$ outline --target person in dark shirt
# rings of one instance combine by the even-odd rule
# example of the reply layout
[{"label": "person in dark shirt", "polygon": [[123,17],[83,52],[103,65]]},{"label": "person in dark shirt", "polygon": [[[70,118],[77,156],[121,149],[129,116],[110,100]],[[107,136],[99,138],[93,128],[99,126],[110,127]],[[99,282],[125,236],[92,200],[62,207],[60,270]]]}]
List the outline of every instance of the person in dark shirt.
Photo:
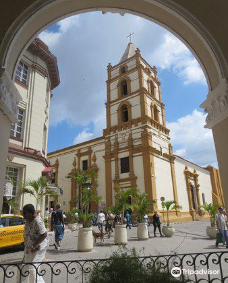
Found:
[{"label": "person in dark shirt", "polygon": [[153,217],[152,216],[153,220],[154,232],[154,237],[158,237],[156,235],[156,228],[158,228],[159,232],[161,237],[163,237],[162,233],[161,232],[161,222],[160,217],[157,212],[158,211],[155,211]]},{"label": "person in dark shirt", "polygon": [[54,231],[55,237],[55,241],[54,245],[55,249],[59,250],[60,248],[60,244],[64,236],[64,228],[65,230],[64,223],[64,219],[62,210],[60,208],[60,204],[57,204],[56,206],[56,210],[52,212],[51,221],[51,231],[55,230]]}]

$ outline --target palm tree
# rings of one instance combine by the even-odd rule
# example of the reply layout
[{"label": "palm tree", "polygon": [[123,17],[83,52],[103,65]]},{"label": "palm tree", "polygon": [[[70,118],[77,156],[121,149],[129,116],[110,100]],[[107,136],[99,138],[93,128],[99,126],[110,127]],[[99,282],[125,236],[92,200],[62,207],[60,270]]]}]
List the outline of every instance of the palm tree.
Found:
[{"label": "palm tree", "polygon": [[84,171],[79,170],[74,172],[73,173],[68,175],[67,178],[71,178],[75,179],[78,187],[78,197],[75,198],[76,201],[78,201],[78,208],[81,209],[81,204],[82,194],[83,188],[97,188],[97,183],[93,180],[96,180],[97,176],[97,173],[94,171],[90,170]]},{"label": "palm tree", "polygon": [[174,200],[170,200],[172,201],[166,201],[162,202],[162,207],[166,209],[167,211],[167,226],[171,225],[170,224],[169,219],[169,211],[173,209],[179,209],[183,208],[179,205],[178,206]]},{"label": "palm tree", "polygon": [[110,208],[111,211],[118,215],[122,214],[121,220],[121,224],[123,225],[124,213],[126,209],[133,209],[134,207],[133,205],[129,204],[129,197],[134,197],[137,193],[137,189],[133,188],[127,189],[127,190],[118,185],[117,188],[117,192],[115,196],[115,205],[111,207]]},{"label": "palm tree", "polygon": [[138,219],[139,223],[143,223],[144,221],[144,216],[150,212],[151,210],[151,206],[157,201],[153,200],[148,200],[147,198],[147,194],[145,193],[140,193],[138,190],[137,193],[134,197],[134,207],[137,211],[138,215]]},{"label": "palm tree", "polygon": [[211,227],[214,227],[215,225],[215,221],[217,210],[218,212],[219,205],[215,205],[211,203],[210,204],[206,204],[202,206],[200,207],[202,207],[209,213],[210,217]]},{"label": "palm tree", "polygon": [[33,196],[36,200],[36,211],[38,208],[38,204],[40,205],[41,215],[43,215],[43,200],[44,196],[49,195],[55,197],[58,195],[52,190],[48,188],[49,184],[48,180],[42,177],[41,177],[37,179],[39,180],[29,180],[26,182],[25,183],[22,189],[22,193],[27,193]]},{"label": "palm tree", "polygon": [[97,184],[94,180],[96,179],[97,175],[95,171],[81,171],[79,170],[67,176],[67,178],[73,178],[75,179],[78,186],[79,194],[77,198],[76,196],[76,202],[78,199],[79,203],[79,218],[82,222],[83,224],[83,228],[86,228],[91,226],[91,221],[93,217],[93,214],[89,214],[89,210],[91,202],[95,202],[97,204],[102,200],[101,196],[96,195],[92,188],[97,188]]}]

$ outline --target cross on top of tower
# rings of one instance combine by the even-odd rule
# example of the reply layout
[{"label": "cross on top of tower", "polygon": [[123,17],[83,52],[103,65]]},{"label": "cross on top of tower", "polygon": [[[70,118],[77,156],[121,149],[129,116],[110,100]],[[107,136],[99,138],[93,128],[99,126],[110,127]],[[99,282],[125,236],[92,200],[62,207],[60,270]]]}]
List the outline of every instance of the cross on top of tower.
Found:
[{"label": "cross on top of tower", "polygon": [[126,37],[130,39],[130,44],[132,42],[131,39],[131,38],[134,33],[133,31],[132,33],[131,33]]}]

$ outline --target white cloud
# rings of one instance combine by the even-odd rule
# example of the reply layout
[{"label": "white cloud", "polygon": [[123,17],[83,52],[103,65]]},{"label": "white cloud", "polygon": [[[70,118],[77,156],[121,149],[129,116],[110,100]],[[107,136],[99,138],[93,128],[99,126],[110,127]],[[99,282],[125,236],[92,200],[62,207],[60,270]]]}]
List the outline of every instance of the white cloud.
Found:
[{"label": "white cloud", "polygon": [[177,75],[183,79],[185,84],[197,83],[201,83],[206,85],[206,81],[202,70],[196,59],[192,55],[185,45],[178,39],[171,34],[167,32],[164,36],[164,41],[157,48],[153,53],[150,60],[154,62],[154,64],[162,69],[170,69],[174,71]]},{"label": "white cloud", "polygon": [[88,13],[75,16],[68,18],[57,23],[57,29],[48,29],[40,34],[40,38],[48,45],[50,49],[57,58],[60,72],[61,84],[53,91],[54,95],[51,102],[50,119],[50,126],[55,126],[64,121],[73,126],[82,126],[86,128],[74,138],[74,143],[82,142],[102,135],[102,131],[105,126],[105,114],[106,86],[107,72],[106,67],[110,61],[113,65],[118,63],[128,43],[127,35],[133,30],[135,34],[133,41],[137,47],[141,48],[141,54],[152,66],[155,65],[163,69],[169,69],[181,77],[186,84],[205,82],[203,74],[197,62],[186,47],[176,38],[161,27],[144,19],[126,14],[123,18],[115,14],[110,14],[102,15],[98,13]]},{"label": "white cloud", "polygon": [[56,25],[58,28],[59,29],[55,32],[48,30],[43,31],[39,36],[41,40],[43,40],[49,47],[51,49],[57,44],[60,39],[61,41],[61,36],[63,36],[67,31],[73,27],[75,27],[79,26],[79,17],[77,16],[73,16],[75,17],[70,17],[60,21],[56,23]]},{"label": "white cloud", "polygon": [[86,128],[76,136],[73,143],[76,144],[81,143],[85,141],[87,141],[91,139],[92,139],[93,133],[89,132],[90,129],[88,128]]},{"label": "white cloud", "polygon": [[93,139],[99,137],[103,135],[103,129],[104,129],[106,125],[105,124],[105,112],[104,110],[102,114],[101,112],[100,118],[99,116],[94,122],[93,120],[93,125],[92,130],[88,128],[84,129],[75,137],[73,144],[76,144]]},{"label": "white cloud", "polygon": [[167,127],[172,131],[170,131],[171,137],[171,141],[175,149],[176,149],[175,154],[179,155],[199,165],[204,166],[210,164],[217,167],[217,160],[215,151],[213,138],[211,130],[204,128],[205,122],[205,115],[201,112],[195,109],[191,114],[184,117],[179,118],[176,122],[167,123]]}]

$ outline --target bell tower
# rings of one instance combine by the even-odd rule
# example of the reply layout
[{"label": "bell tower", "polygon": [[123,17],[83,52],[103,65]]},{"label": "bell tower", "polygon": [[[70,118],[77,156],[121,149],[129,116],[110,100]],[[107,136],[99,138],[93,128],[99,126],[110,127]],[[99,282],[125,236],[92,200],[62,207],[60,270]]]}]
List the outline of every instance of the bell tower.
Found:
[{"label": "bell tower", "polygon": [[107,87],[106,117],[107,127],[104,131],[106,150],[105,156],[106,168],[106,187],[107,205],[113,204],[113,197],[115,193],[116,185],[119,184],[123,187],[138,187],[147,193],[150,199],[156,199],[156,191],[154,161],[154,155],[169,156],[169,149],[170,145],[169,131],[166,126],[164,107],[162,100],[160,85],[157,75],[157,71],[156,67],[151,67],[142,57],[139,49],[130,41],[119,63],[114,66],[108,63],[107,72],[108,72]]}]

